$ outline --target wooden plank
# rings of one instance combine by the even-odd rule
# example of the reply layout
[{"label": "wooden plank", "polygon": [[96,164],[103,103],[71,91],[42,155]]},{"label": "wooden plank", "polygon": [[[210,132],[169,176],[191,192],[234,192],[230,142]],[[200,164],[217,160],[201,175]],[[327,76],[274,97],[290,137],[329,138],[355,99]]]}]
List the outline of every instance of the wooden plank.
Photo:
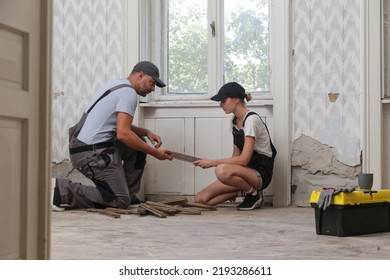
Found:
[{"label": "wooden plank", "polygon": [[160,202],[148,201],[147,200],[146,204],[154,206],[158,206],[164,208],[174,210],[176,211],[177,208],[171,205]]},{"label": "wooden plank", "polygon": [[[180,204],[173,206],[170,205],[163,202],[155,202],[151,201],[145,202],[148,204],[154,206],[152,207],[157,206],[164,207],[168,209],[173,209],[177,212],[183,213],[186,214],[193,214],[198,215],[202,213],[197,209],[184,208],[181,204],[184,200],[182,199],[179,200],[181,201],[177,201],[173,202],[175,203],[179,202]],[[186,203],[188,203],[187,199],[185,199]]]},{"label": "wooden plank", "polygon": [[147,205],[146,203],[142,203],[138,206],[144,209],[161,218],[166,218],[167,216],[167,215],[159,210],[156,209],[150,205]]},{"label": "wooden plank", "polygon": [[88,212],[91,212],[98,213],[102,215],[104,215],[114,218],[120,218],[120,214],[104,209],[89,208],[85,210]]},{"label": "wooden plank", "polygon": [[111,211],[115,213],[127,215],[132,214],[139,214],[137,210],[137,208],[128,209],[114,208],[106,208],[106,210]]},{"label": "wooden plank", "polygon": [[111,211],[105,210],[100,211],[98,212],[99,214],[108,216],[114,218],[119,218],[122,216],[119,214]]},{"label": "wooden plank", "polygon": [[146,209],[139,207],[137,207],[137,212],[138,214],[143,216],[146,215],[147,215],[148,211]]},{"label": "wooden plank", "polygon": [[198,203],[191,202],[187,202],[184,206],[196,207],[200,208],[214,211],[218,209],[214,206]]},{"label": "wooden plank", "polygon": [[159,201],[162,203],[172,205],[183,205],[189,202],[188,201],[186,198],[177,198],[175,199],[170,199],[162,201]]},{"label": "wooden plank", "polygon": [[201,158],[196,157],[181,153],[175,152],[171,152],[171,156],[176,159],[192,163],[193,162],[198,160]]},{"label": "wooden plank", "polygon": [[179,212],[176,207],[166,204],[159,202],[147,201],[146,204],[150,205],[158,210],[159,210],[169,215],[174,215],[178,212]]},{"label": "wooden plank", "polygon": [[179,212],[184,214],[199,215],[201,214],[201,211],[198,209],[187,208],[185,207],[180,206],[176,206],[176,208]]},{"label": "wooden plank", "polygon": [[85,210],[88,212],[96,212],[96,213],[102,210],[103,209],[89,208]]},{"label": "wooden plank", "polygon": [[157,205],[153,205],[152,207],[168,215],[172,216],[179,212],[180,211],[175,210],[177,209],[172,209]]}]

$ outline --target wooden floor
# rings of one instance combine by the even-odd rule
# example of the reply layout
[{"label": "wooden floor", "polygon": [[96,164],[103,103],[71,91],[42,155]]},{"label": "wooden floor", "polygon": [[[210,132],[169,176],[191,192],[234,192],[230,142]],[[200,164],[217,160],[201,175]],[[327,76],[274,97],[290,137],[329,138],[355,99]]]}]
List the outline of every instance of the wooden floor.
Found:
[{"label": "wooden floor", "polygon": [[151,260],[155,259],[168,260],[243,259],[285,260],[360,259],[390,259],[390,232],[344,237],[317,235],[315,229],[314,209],[310,208],[277,208],[267,207],[249,212],[237,211],[234,206],[224,205],[213,211],[202,211],[201,215],[178,214],[164,218],[159,218],[154,216],[124,215],[117,219],[94,213],[78,210],[52,213],[51,238],[51,259],[62,260],[113,260]]}]

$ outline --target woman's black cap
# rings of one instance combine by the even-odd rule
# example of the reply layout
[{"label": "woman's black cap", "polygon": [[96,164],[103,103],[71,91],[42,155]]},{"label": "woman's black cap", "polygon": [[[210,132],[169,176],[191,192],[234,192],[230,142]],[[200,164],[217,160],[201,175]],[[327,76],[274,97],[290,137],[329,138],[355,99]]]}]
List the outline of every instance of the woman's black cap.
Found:
[{"label": "woman's black cap", "polygon": [[211,100],[216,101],[222,101],[229,97],[244,99],[246,97],[245,90],[241,85],[236,82],[231,82],[227,83],[221,87],[217,94],[210,98]]}]

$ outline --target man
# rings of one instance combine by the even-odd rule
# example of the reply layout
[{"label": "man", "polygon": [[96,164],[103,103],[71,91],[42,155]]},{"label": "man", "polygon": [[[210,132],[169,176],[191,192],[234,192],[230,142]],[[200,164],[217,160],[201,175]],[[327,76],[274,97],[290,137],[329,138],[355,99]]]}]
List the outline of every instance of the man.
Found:
[{"label": "man", "polygon": [[[160,160],[172,160],[171,152],[161,147],[162,142],[160,137],[149,130],[133,125],[133,121],[138,101],[138,95],[145,97],[154,90],[156,85],[161,88],[167,86],[159,79],[159,70],[154,64],[148,61],[141,61],[135,65],[128,78],[109,81],[98,90],[90,102],[79,123],[69,130],[70,147],[70,158],[74,167],[94,182],[95,186],[88,186],[62,178],[56,179],[53,194],[53,211],[63,211],[60,204],[66,204],[73,208],[103,208],[108,207],[127,208],[132,204],[139,204],[140,200],[136,196],[140,189],[140,183],[146,160],[147,153]],[[148,145],[143,137],[147,137],[154,146]]]}]

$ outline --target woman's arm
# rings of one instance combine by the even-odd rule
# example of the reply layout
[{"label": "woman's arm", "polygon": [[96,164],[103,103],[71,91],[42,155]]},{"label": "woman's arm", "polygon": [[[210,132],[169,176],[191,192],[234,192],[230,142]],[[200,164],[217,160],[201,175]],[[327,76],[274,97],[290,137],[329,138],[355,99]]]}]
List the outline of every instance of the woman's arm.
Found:
[{"label": "woman's arm", "polygon": [[234,144],[233,149],[232,157],[239,156],[241,152],[239,148],[235,145]]},{"label": "woman's arm", "polygon": [[245,143],[243,149],[244,150],[240,153],[238,148],[235,145],[233,151],[233,156],[229,158],[219,159],[202,159],[194,162],[194,165],[199,167],[206,168],[215,167],[221,164],[233,164],[237,165],[246,166],[249,162],[252,156],[253,150],[254,150],[255,138],[250,136],[246,136],[245,139]]}]

